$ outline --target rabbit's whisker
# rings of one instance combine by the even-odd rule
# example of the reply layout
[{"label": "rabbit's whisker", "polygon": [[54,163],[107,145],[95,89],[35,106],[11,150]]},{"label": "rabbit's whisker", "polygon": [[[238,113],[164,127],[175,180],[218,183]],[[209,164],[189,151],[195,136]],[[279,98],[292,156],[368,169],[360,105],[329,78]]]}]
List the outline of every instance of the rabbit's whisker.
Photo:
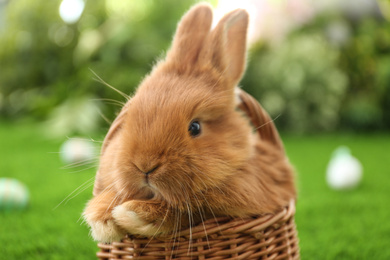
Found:
[{"label": "rabbit's whisker", "polygon": [[206,239],[208,246],[209,249],[210,247],[210,245],[208,237],[207,230],[204,223],[205,220],[203,216],[205,215],[205,213],[203,208],[200,203],[199,199],[194,193],[193,196],[194,194],[196,204],[200,215],[201,223],[202,223],[205,234]]},{"label": "rabbit's whisker", "polygon": [[98,98],[94,99],[90,99],[93,101],[102,101],[110,104],[114,104],[119,106],[121,107],[125,106],[125,103],[118,100],[105,98]]},{"label": "rabbit's whisker", "polygon": [[[59,206],[65,202],[65,204],[70,200],[76,196],[72,196],[75,192],[76,194],[77,192],[76,197],[80,192],[77,191],[83,190],[81,192],[83,191],[92,185],[93,185],[93,182],[94,176],[86,181],[78,187],[62,200],[57,206],[53,208],[53,210],[57,209]],[[93,181],[92,182],[92,183],[89,182]]]},{"label": "rabbit's whisker", "polygon": [[188,202],[184,203],[186,204],[188,214],[189,222],[189,226],[190,232],[189,243],[188,241],[189,245],[188,248],[187,255],[190,255],[192,244],[192,225],[193,227],[192,218],[192,213],[188,204]]},{"label": "rabbit's whisker", "polygon": [[114,197],[109,205],[106,210],[105,213],[107,213],[109,209],[110,209],[112,205],[116,205],[115,204],[120,197],[119,195],[123,192],[126,187],[124,187],[117,193],[116,193],[115,197]]},{"label": "rabbit's whisker", "polygon": [[92,165],[92,166],[85,168],[79,169],[81,170],[76,170],[69,172],[70,174],[77,173],[84,171],[86,171],[90,169],[96,168],[96,165]]},{"label": "rabbit's whisker", "polygon": [[[87,159],[72,163],[71,163],[60,168],[61,170],[62,168],[62,170],[75,168],[87,165],[89,164],[98,162],[98,158],[89,158],[91,159]],[[94,166],[96,166],[95,164]]]},{"label": "rabbit's whisker", "polygon": [[113,124],[112,123],[112,121],[107,118],[99,108],[98,112],[102,119],[109,125]]},{"label": "rabbit's whisker", "polygon": [[173,240],[173,242],[171,246],[171,254],[170,259],[172,259],[174,251],[175,251],[175,246],[178,235],[178,232],[181,225],[181,214],[179,212],[178,208],[175,208],[175,216],[174,218],[176,219],[174,229],[174,234],[171,240]]},{"label": "rabbit's whisker", "polygon": [[273,118],[267,122],[266,122],[258,127],[253,130],[257,130],[256,131],[259,129],[271,123],[272,123],[278,119],[281,115],[282,114],[278,114],[275,118]]},{"label": "rabbit's whisker", "polygon": [[166,213],[159,226],[155,232],[151,237],[147,243],[141,251],[141,256],[144,250],[156,236],[158,234],[158,230],[159,231],[166,220],[166,219],[169,214],[168,214],[170,210],[168,206]]},{"label": "rabbit's whisker", "polygon": [[117,89],[106,82],[91,69],[90,70],[94,75],[96,78],[93,79],[103,84],[110,88],[122,96],[127,100],[130,100],[130,96]]}]

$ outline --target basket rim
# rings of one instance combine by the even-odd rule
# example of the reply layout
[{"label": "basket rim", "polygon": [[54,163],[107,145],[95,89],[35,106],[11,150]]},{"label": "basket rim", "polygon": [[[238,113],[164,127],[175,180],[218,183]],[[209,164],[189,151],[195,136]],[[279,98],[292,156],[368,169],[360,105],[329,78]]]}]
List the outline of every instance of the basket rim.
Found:
[{"label": "basket rim", "polygon": [[139,237],[132,235],[128,235],[119,242],[113,242],[110,244],[99,243],[98,247],[102,250],[96,254],[99,259],[120,259],[128,257],[136,259],[171,259],[172,254],[181,256],[185,259],[257,259],[265,256],[268,259],[299,259],[299,243],[294,219],[295,209],[295,200],[291,200],[289,204],[278,212],[274,214],[265,214],[250,218],[242,218],[221,217],[207,220],[199,224],[194,227],[183,230],[176,236],[154,237]]}]

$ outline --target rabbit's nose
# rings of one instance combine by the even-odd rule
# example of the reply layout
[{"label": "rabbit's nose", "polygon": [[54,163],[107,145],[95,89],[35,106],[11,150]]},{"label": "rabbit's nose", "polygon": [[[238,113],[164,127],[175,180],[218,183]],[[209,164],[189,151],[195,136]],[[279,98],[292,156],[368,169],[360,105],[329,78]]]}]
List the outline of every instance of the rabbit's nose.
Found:
[{"label": "rabbit's nose", "polygon": [[157,166],[151,167],[151,169],[145,172],[145,170],[143,173],[148,176],[150,174],[156,170],[161,166],[159,165],[155,165]]},{"label": "rabbit's nose", "polygon": [[146,165],[142,165],[135,163],[132,164],[142,173],[146,176],[147,176],[157,170],[160,166],[160,164],[156,164],[152,165],[148,164]]}]

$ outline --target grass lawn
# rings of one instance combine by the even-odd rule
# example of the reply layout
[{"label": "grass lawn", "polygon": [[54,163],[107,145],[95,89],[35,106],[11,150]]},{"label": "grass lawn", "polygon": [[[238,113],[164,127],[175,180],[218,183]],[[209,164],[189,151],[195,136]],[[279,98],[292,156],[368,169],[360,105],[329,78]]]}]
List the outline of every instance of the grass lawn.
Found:
[{"label": "grass lawn", "polygon": [[[296,217],[299,234],[302,259],[390,259],[390,134],[382,135],[365,136],[357,135],[343,135],[296,137],[282,135],[289,155],[298,172],[297,176],[299,192]],[[48,140],[40,134],[39,128],[32,124],[11,124],[0,121],[0,177],[14,177],[25,183],[30,188],[31,202],[29,209],[23,212],[0,213],[0,259],[95,259],[96,245],[89,236],[87,227],[80,220],[80,215],[87,201],[91,196],[92,187],[89,187],[67,202],[54,209],[66,197],[83,183],[91,183],[95,170],[88,165],[79,168],[65,169],[59,158],[58,153],[61,141]],[[356,190],[340,192],[329,189],[325,182],[325,170],[332,150],[341,144],[348,145],[354,155],[360,159],[364,168],[364,179]]]}]

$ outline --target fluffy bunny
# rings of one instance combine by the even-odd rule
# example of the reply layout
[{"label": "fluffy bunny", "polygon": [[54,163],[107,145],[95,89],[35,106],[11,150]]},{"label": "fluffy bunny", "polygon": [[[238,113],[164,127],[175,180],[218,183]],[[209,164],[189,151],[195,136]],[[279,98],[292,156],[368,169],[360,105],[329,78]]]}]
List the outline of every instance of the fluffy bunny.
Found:
[{"label": "fluffy bunny", "polygon": [[[251,122],[245,114],[258,113],[242,101],[248,99],[255,106],[261,106],[244,92],[236,88],[245,69],[248,14],[244,10],[238,9],[224,16],[212,31],[212,8],[206,4],[197,4],[185,14],[179,24],[171,47],[165,59],[159,62],[140,85],[133,98],[127,102],[112,125],[103,144],[101,158],[94,189],[94,198],[90,200],[83,214],[92,231],[93,239],[103,242],[119,241],[126,233],[150,237],[174,233],[206,219],[218,216],[246,217],[266,213],[273,213],[286,205],[296,196],[293,173],[274,125],[266,113],[258,115],[260,122]],[[253,126],[260,126],[254,132]]]}]

